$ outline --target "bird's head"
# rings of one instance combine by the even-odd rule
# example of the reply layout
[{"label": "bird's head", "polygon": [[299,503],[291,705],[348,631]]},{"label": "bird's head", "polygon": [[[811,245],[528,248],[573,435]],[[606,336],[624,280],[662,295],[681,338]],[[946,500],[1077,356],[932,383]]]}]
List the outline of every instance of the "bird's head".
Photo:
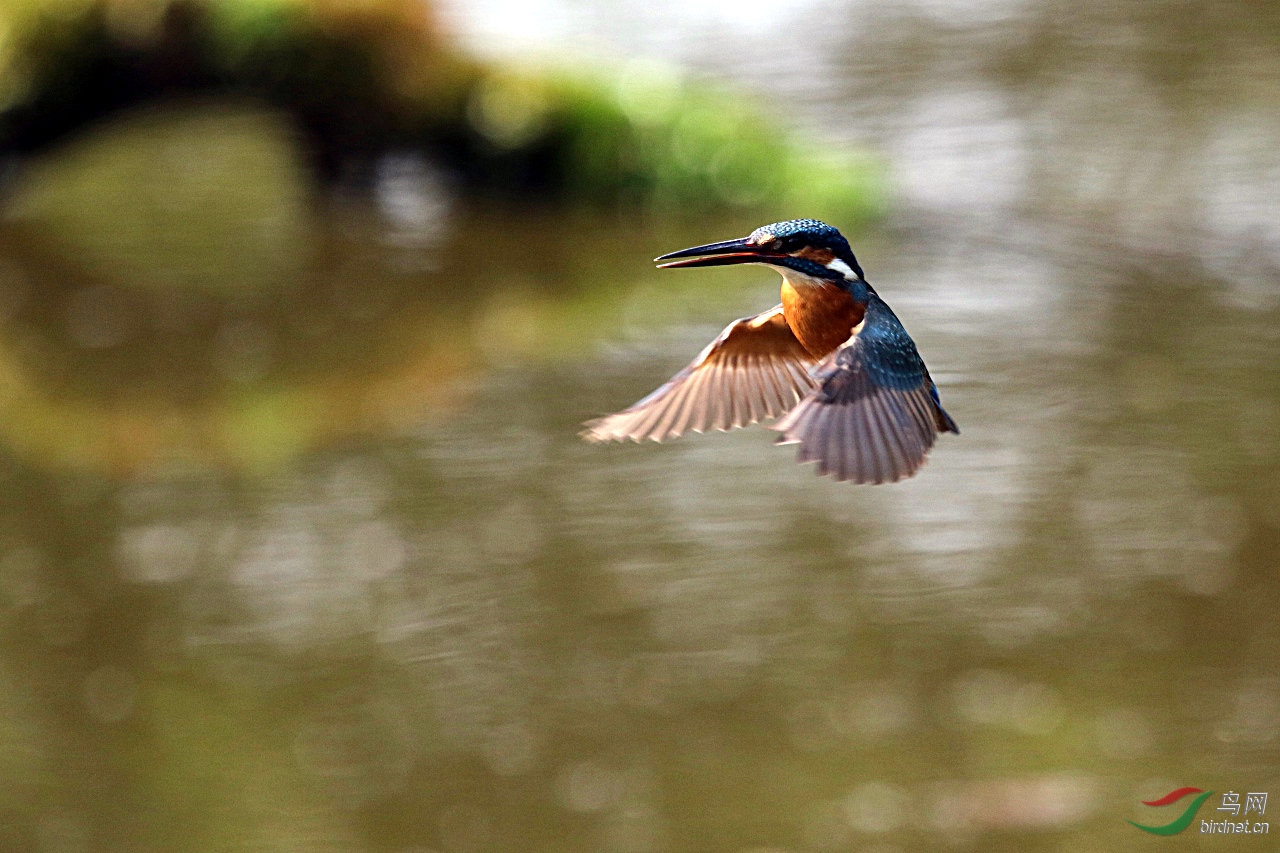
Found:
[{"label": "bird's head", "polygon": [[744,238],[703,245],[670,253],[655,259],[661,268],[699,267],[748,263],[762,264],[774,267],[792,284],[832,285],[850,287],[856,283],[865,285],[862,271],[847,241],[836,228],[814,219],[797,219],[762,226]]}]

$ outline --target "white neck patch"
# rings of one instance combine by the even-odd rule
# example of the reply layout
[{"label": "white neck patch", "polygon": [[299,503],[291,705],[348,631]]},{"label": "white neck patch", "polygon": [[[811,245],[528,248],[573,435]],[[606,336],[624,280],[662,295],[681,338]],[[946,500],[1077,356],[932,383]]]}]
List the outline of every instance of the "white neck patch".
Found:
[{"label": "white neck patch", "polygon": [[847,263],[837,257],[826,264],[826,268],[839,272],[848,280],[857,280],[859,277]]}]

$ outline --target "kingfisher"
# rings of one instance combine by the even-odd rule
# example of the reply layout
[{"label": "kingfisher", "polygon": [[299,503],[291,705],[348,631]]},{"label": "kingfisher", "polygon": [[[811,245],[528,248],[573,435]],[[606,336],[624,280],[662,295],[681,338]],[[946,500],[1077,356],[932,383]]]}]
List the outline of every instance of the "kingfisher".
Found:
[{"label": "kingfisher", "polygon": [[817,473],[841,481],[874,484],[894,482],[917,473],[941,432],[959,433],[956,423],[942,407],[937,388],[904,325],[866,279],[846,239],[836,228],[815,219],[796,219],[762,226],[743,238],[702,245],[662,255],[654,260],[663,269],[749,264],[767,265],[782,275],[781,303],[763,313],[735,320],[688,365],[666,383],[625,410],[587,422],[581,436],[592,442],[627,440],[663,442],[689,431],[727,430],[782,416],[771,428],[779,432],[776,444],[798,444],[798,462],[817,462]]}]

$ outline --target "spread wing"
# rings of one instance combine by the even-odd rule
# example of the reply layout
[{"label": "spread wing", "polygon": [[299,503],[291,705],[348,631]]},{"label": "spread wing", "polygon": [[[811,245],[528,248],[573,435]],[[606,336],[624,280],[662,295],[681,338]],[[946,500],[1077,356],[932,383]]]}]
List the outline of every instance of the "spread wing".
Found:
[{"label": "spread wing", "polygon": [[626,410],[588,422],[582,434],[588,441],[670,439],[690,430],[702,432],[708,429],[727,430],[784,413],[817,386],[808,371],[817,361],[804,349],[787,324],[780,305],[764,313],[733,322],[687,366],[661,387]]},{"label": "spread wing", "polygon": [[873,294],[865,317],[851,339],[827,357],[814,374],[821,385],[772,428],[780,431],[779,443],[799,445],[798,462],[817,461],[819,475],[831,474],[837,480],[864,483],[890,483],[912,475],[920,468],[940,431],[959,432],[954,422],[941,407],[937,391],[909,335],[887,305]]}]

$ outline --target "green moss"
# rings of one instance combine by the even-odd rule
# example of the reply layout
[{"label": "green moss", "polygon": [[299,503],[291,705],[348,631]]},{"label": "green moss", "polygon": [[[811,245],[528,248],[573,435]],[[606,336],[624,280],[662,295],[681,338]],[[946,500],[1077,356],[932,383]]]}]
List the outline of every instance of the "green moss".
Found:
[{"label": "green moss", "polygon": [[[505,69],[482,75],[472,84],[467,111],[469,130],[500,176],[535,167],[543,171],[524,175],[528,181],[568,197],[594,203],[637,203],[663,211],[766,208],[804,211],[804,215],[828,217],[849,225],[878,217],[884,205],[881,165],[867,157],[829,151],[794,139],[766,117],[761,108],[734,93],[686,84],[675,70],[648,65],[607,71],[577,72]],[[538,151],[550,149],[555,156],[538,163]]]}]

